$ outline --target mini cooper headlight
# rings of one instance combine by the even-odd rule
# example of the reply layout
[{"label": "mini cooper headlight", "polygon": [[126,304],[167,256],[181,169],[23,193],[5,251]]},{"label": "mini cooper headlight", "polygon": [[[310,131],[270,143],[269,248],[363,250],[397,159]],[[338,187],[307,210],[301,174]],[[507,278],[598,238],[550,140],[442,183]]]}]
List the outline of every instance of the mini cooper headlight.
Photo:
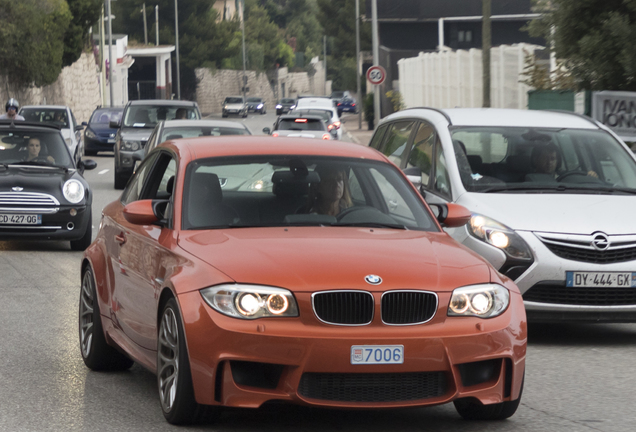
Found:
[{"label": "mini cooper headlight", "polygon": [[526,242],[513,230],[500,223],[488,217],[477,214],[473,214],[471,218],[470,223],[466,225],[468,230],[471,235],[485,242],[502,250],[512,258],[522,260],[532,260],[532,254]]},{"label": "mini cooper headlight", "polygon": [[71,179],[64,183],[62,189],[64,197],[71,203],[76,204],[82,201],[84,197],[85,189],[81,182],[75,179]]},{"label": "mini cooper headlight", "polygon": [[503,313],[508,308],[510,295],[508,290],[502,286],[494,284],[483,284],[479,285],[468,286],[455,289],[452,294],[447,314],[450,316],[474,316],[482,318],[490,318],[495,317]]},{"label": "mini cooper headlight", "polygon": [[285,289],[254,285],[226,284],[211,287],[200,290],[201,295],[208,305],[217,311],[227,316],[244,319],[254,319],[268,317],[298,317],[298,308],[295,299],[290,291]]},{"label": "mini cooper headlight", "polygon": [[88,129],[86,131],[86,137],[90,138],[91,139],[96,139],[97,137],[95,133],[92,130]]},{"label": "mini cooper headlight", "polygon": [[136,151],[140,149],[141,147],[141,141],[123,140],[122,139],[120,148],[123,150],[132,151]]}]

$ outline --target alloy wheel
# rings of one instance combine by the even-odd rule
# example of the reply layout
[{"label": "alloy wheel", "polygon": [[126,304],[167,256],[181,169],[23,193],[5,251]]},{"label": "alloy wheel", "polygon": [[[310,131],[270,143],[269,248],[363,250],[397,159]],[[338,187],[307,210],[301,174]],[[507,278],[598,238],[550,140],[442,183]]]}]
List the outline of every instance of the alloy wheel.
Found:
[{"label": "alloy wheel", "polygon": [[94,326],[94,293],[93,280],[90,272],[86,270],[82,282],[80,308],[80,339],[82,354],[85,359],[91,354]]},{"label": "alloy wheel", "polygon": [[172,409],[176,396],[178,382],[179,366],[179,332],[176,317],[172,309],[169,306],[164,312],[159,331],[158,375],[160,399],[164,411],[168,412]]}]

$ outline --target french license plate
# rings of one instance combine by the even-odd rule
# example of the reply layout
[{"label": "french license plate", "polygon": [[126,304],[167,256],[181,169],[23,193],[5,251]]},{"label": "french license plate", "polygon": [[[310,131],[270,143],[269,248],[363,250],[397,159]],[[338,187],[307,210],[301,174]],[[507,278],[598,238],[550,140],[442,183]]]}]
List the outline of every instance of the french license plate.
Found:
[{"label": "french license plate", "polygon": [[402,364],[404,361],[404,349],[403,345],[355,345],[351,347],[351,364]]},{"label": "french license plate", "polygon": [[28,215],[6,214],[0,214],[0,224],[11,225],[42,225],[42,215]]},{"label": "french license plate", "polygon": [[115,139],[108,139],[107,142],[110,143],[115,143]]},{"label": "french license plate", "polygon": [[566,287],[573,287],[636,287],[636,272],[574,272],[568,271],[566,274]]}]

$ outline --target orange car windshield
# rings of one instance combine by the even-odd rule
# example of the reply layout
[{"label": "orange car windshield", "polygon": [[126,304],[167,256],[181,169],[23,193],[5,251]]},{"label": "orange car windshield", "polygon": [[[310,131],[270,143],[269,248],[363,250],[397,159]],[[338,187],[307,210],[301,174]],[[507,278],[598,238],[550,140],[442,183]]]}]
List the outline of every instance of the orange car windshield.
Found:
[{"label": "orange car windshield", "polygon": [[365,160],[309,156],[262,156],[199,160],[191,163],[187,169],[183,208],[183,229],[202,229],[236,227],[303,226],[353,226],[432,231],[439,231],[432,215],[424,205],[421,199],[401,173],[394,167],[385,163]]}]

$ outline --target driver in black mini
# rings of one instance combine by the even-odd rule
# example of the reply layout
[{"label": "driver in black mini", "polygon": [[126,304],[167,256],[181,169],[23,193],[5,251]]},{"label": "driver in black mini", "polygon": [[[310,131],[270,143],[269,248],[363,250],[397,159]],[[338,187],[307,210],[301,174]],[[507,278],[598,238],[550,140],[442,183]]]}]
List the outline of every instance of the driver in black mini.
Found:
[{"label": "driver in black mini", "polygon": [[318,167],[314,170],[320,175],[321,182],[316,185],[312,185],[310,192],[310,213],[335,216],[352,206],[352,201],[345,169],[330,167]]},{"label": "driver in black mini", "polygon": [[27,148],[28,152],[24,160],[27,161],[36,161],[49,162],[54,164],[55,162],[54,158],[49,155],[45,156],[45,155],[40,156],[41,148],[41,143],[39,138],[33,137],[29,139]]}]

